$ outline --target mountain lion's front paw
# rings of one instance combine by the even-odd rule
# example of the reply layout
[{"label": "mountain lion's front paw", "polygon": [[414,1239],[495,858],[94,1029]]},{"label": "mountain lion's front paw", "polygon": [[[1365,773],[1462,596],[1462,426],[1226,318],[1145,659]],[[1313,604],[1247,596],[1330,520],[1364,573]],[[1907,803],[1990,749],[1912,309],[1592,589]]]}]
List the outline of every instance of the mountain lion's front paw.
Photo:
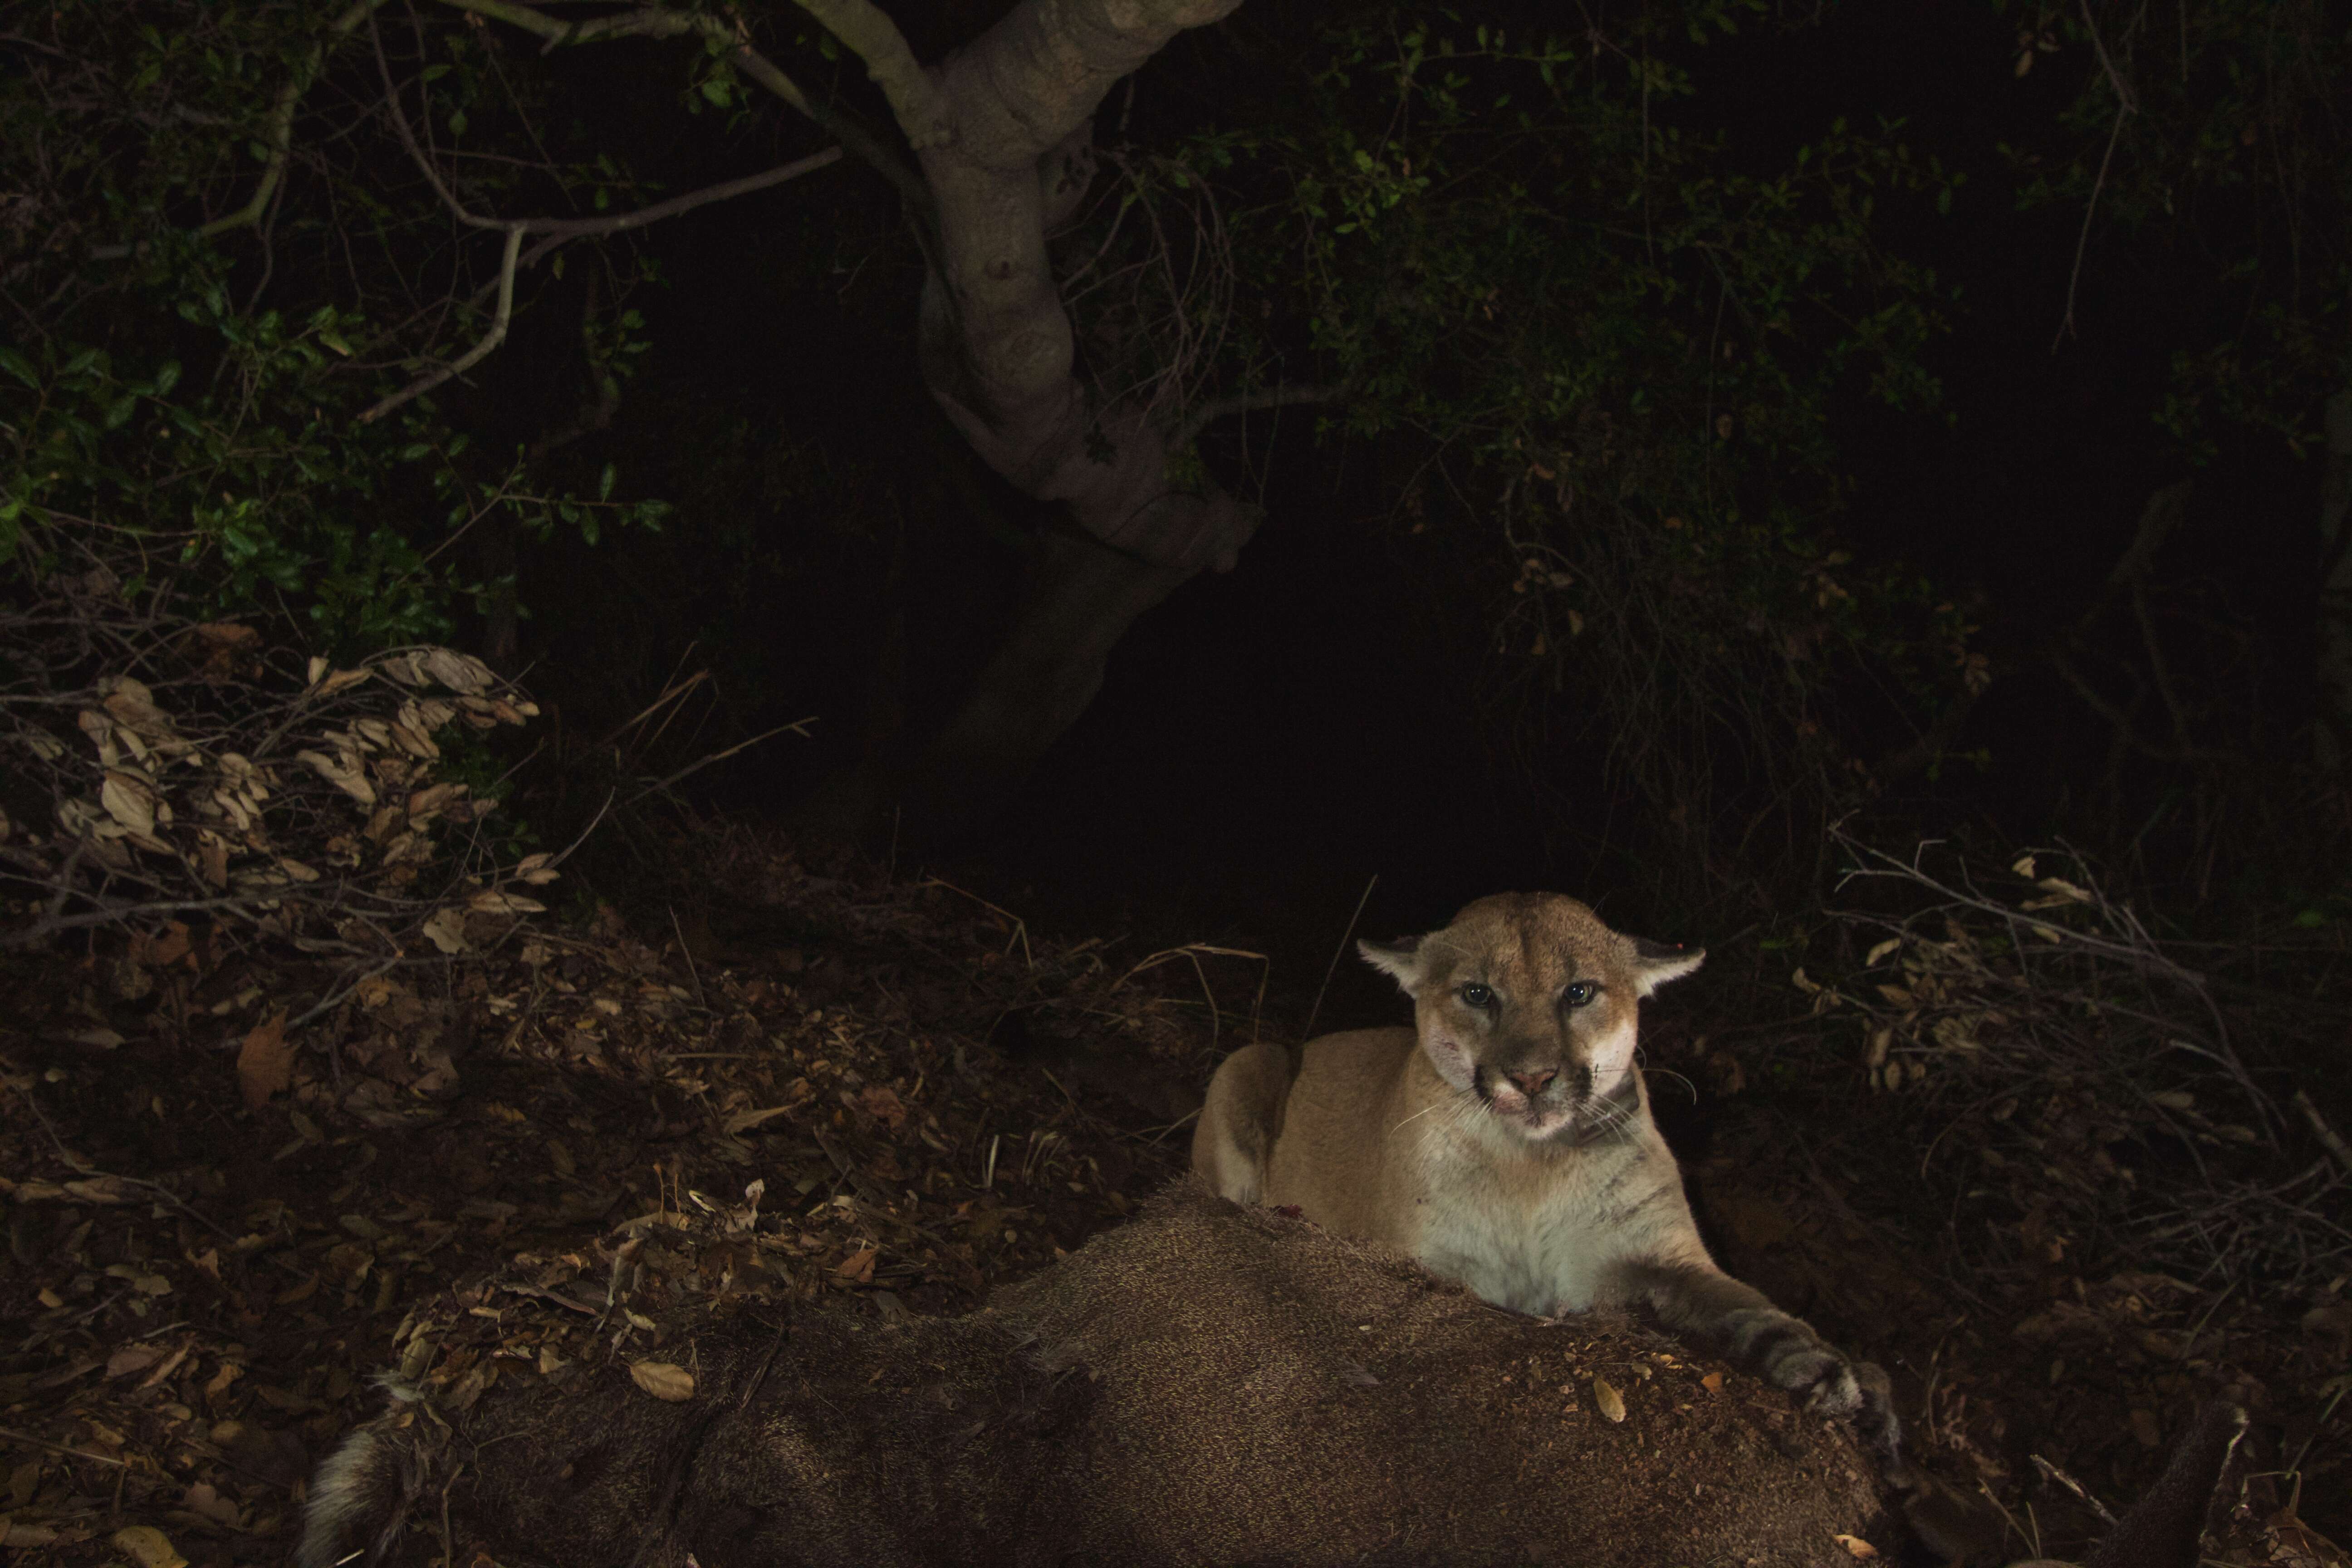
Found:
[{"label": "mountain lion's front paw", "polygon": [[1889,1382],[1883,1370],[1869,1363],[1853,1363],[1822,1342],[1806,1324],[1784,1313],[1757,1311],[1734,1327],[1734,1342],[1755,1362],[1768,1382],[1798,1396],[1810,1411],[1852,1420],[1859,1438],[1884,1460],[1893,1462],[1899,1449],[1899,1422],[1893,1409]]},{"label": "mountain lion's front paw", "polygon": [[1787,1343],[1776,1346],[1764,1359],[1762,1372],[1769,1382],[1800,1397],[1808,1410],[1833,1416],[1851,1416],[1862,1410],[1863,1387],[1849,1362],[1807,1335],[1801,1340],[1792,1335]]},{"label": "mountain lion's front paw", "polygon": [[1900,1466],[1900,1422],[1894,1409],[1890,1381],[1883,1369],[1872,1363],[1853,1363],[1851,1367],[1862,1396],[1861,1405],[1852,1419],[1858,1436],[1886,1468]]},{"label": "mountain lion's front paw", "polygon": [[1809,1410],[1850,1420],[1858,1439],[1885,1465],[1899,1460],[1899,1420],[1893,1408],[1889,1381],[1882,1369],[1871,1363],[1853,1363],[1817,1342],[1806,1347],[1790,1346],[1785,1353],[1766,1363],[1768,1380],[1801,1397]]}]

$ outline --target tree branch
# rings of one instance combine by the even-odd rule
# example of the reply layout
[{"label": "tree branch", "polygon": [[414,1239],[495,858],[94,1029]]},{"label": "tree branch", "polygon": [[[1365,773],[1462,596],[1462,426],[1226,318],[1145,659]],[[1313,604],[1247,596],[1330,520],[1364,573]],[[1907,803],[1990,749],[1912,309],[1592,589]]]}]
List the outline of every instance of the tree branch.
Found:
[{"label": "tree branch", "polygon": [[373,39],[388,110],[404,147],[438,197],[461,223],[477,228],[503,230],[507,239],[498,279],[475,295],[475,303],[492,287],[499,292],[499,304],[491,330],[459,361],[376,403],[358,417],[365,424],[471,368],[502,342],[509,321],[520,238],[527,233],[549,236],[530,256],[532,260],[565,240],[584,236],[619,232],[664,219],[705,205],[772,186],[839,160],[838,146],[754,175],[723,183],[627,213],[591,218],[499,220],[472,214],[448,187],[414,134],[378,36]]},{"label": "tree branch", "polygon": [[563,239],[625,231],[683,214],[697,207],[766,189],[837,163],[844,153],[837,145],[764,172],[708,187],[621,215],[582,219],[527,219],[521,225],[529,233]]},{"label": "tree branch", "polygon": [[469,212],[446,185],[414,134],[383,48],[380,33],[371,24],[371,37],[385,95],[385,105],[404,149],[436,195],[461,223],[478,228],[503,228],[509,226],[496,220],[480,217]]},{"label": "tree branch", "polygon": [[[280,89],[265,123],[262,138],[268,151],[263,175],[247,203],[234,212],[199,226],[194,232],[198,237],[207,237],[259,222],[282,183],[290,156],[292,121],[299,102],[315,80],[331,47],[339,43],[386,0],[356,0],[330,25],[325,34],[307,51],[293,75]],[[93,247],[89,254],[96,260],[121,259],[135,248],[128,244]]]},{"label": "tree branch", "polygon": [[[477,228],[505,230],[519,226],[526,232],[562,239],[625,231],[685,213],[696,207],[771,187],[838,161],[843,149],[835,147],[756,174],[719,184],[624,214],[577,219],[534,218],[509,220],[483,217],[470,213],[447,187],[416,140],[404,112],[378,39],[376,52],[389,110],[403,144],[442,201],[460,221]],[[552,247],[541,244],[521,259],[528,266]]]},{"label": "tree branch", "polygon": [[[1026,0],[933,73],[955,135],[919,153],[939,214],[940,246],[925,299],[924,377],[941,406],[987,464],[1035,499],[1066,501],[1081,530],[1165,567],[1230,566],[1249,532],[1255,517],[1224,494],[1175,491],[1166,483],[1167,437],[1132,405],[1099,402],[1075,378],[1075,334],[1052,274],[1046,246],[1049,176],[1079,168],[1080,137],[1105,93],[1185,28],[1220,20],[1239,0]],[[1071,194],[1056,185],[1055,205]]]},{"label": "tree branch", "polygon": [[2230,763],[2237,760],[2231,753],[2186,745],[2168,749],[2153,744],[2139,734],[2130,716],[2098,693],[2063,654],[2053,654],[2049,662],[2082,701],[2110,724],[2119,740],[2132,749],[2154,760],[2182,763]]},{"label": "tree branch", "polygon": [[1347,395],[1346,387],[1314,384],[1286,384],[1245,393],[1234,394],[1207,401],[1192,411],[1171,432],[1169,437],[1171,448],[1181,451],[1214,421],[1234,415],[1297,405],[1335,401]]},{"label": "tree branch", "polygon": [[2081,0],[2083,17],[2103,72],[2118,100],[2117,112],[2088,202],[2070,275],[2064,311],[2053,347],[2053,354],[2063,341],[2074,332],[2074,307],[2079,281],[2098,201],[2125,122],[2137,110],[2136,96],[2108,54],[2087,0]]},{"label": "tree branch", "polygon": [[202,238],[259,221],[282,180],[290,155],[291,124],[298,102],[317,77],[330,47],[340,42],[386,0],[356,0],[333,21],[325,36],[310,47],[295,76],[282,88],[266,127],[269,156],[264,174],[248,204],[236,211],[202,226],[195,232]]},{"label": "tree branch", "polygon": [[497,348],[506,336],[510,320],[516,264],[524,231],[520,224],[508,226],[499,278],[498,303],[491,326],[485,335],[457,360],[382,399],[359,416],[358,422],[364,425],[466,372]]},{"label": "tree branch", "polygon": [[568,22],[515,0],[440,0],[446,5],[513,26],[544,38],[548,49],[629,37],[671,37],[693,34],[725,43],[728,63],[832,134],[853,155],[889,181],[918,213],[929,211],[929,197],[921,175],[888,149],[861,121],[833,105],[815,101],[750,43],[741,27],[716,16],[686,14],[652,6],[607,17]]},{"label": "tree branch", "polygon": [[867,0],[797,0],[798,5],[866,63],[869,78],[881,89],[910,145],[918,152],[951,142],[954,133],[944,100],[890,17]]}]

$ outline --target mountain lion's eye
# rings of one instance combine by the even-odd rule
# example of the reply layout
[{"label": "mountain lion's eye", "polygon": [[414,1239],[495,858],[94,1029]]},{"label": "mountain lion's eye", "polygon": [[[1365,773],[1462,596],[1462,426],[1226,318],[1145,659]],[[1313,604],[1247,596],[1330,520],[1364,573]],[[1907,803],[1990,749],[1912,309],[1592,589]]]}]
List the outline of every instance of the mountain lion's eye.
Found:
[{"label": "mountain lion's eye", "polygon": [[1564,1003],[1570,1007],[1580,1007],[1590,1003],[1597,994],[1598,988],[1594,984],[1587,982],[1575,982],[1566,987],[1563,995]]},{"label": "mountain lion's eye", "polygon": [[1477,983],[1470,983],[1462,986],[1458,994],[1465,1005],[1483,1010],[1492,1005],[1496,1000],[1496,994],[1488,985]]}]

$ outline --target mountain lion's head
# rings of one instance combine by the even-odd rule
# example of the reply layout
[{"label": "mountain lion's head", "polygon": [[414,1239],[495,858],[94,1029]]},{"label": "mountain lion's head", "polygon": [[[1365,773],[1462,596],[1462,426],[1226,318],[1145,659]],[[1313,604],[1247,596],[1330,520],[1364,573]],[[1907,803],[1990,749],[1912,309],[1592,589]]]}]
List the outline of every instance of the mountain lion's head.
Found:
[{"label": "mountain lion's head", "polygon": [[1705,951],[1641,941],[1611,930],[1585,904],[1556,893],[1510,893],[1484,898],[1463,909],[1444,929],[1426,935],[1359,944],[1366,960],[1394,977],[1415,1001],[1420,1044],[1444,1081],[1475,1098],[1507,1129],[1531,1142],[1572,1130],[1600,1131],[1632,1100],[1637,1003],[1660,985],[1699,968]]}]

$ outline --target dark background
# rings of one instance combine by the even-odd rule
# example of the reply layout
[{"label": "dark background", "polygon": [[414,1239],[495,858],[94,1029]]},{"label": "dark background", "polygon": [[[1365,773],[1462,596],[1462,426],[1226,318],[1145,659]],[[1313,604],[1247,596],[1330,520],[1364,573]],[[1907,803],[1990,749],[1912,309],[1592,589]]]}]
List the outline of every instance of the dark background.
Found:
[{"label": "dark background", "polygon": [[[2182,676],[2243,694],[2238,758],[2215,795],[2290,815],[2309,747],[2318,467],[2268,433],[2230,436],[2196,465],[2152,417],[2174,352],[2232,305],[2216,256],[2095,226],[2082,260],[2073,331],[2060,334],[2084,213],[2071,205],[2020,207],[2020,158],[2065,151],[2058,119],[2095,68],[2075,46],[2016,76],[2018,16],[1971,0],[1911,0],[1831,8],[1816,26],[1752,26],[1681,57],[1697,83],[1684,122],[1721,135],[1732,164],[1767,173],[1833,119],[1903,118],[1910,139],[1969,176],[1948,216],[1905,208],[1885,237],[1958,289],[1949,331],[1927,352],[1946,400],[1935,415],[1899,415],[1859,402],[1837,414],[1852,492],[1837,541],[1867,563],[1903,563],[1969,608],[2000,677],[1954,739],[1947,763],[1868,804],[1887,832],[1974,835],[1995,853],[2040,834],[2130,843],[2147,888],[2188,919],[2221,895],[2293,901],[2329,884],[2326,864],[2296,853],[2199,867],[2158,827],[2185,785],[2115,768],[2112,736],[2037,657],[2084,616],[2158,486],[2195,479],[2188,521],[2160,554],[2156,578],[2224,632],[2229,653]],[[1427,929],[1483,891],[1540,885],[1581,892],[1617,923],[1670,940],[1720,941],[1755,924],[1735,909],[1695,907],[1644,874],[1640,803],[1606,785],[1588,745],[1517,757],[1492,718],[1488,609],[1496,588],[1449,546],[1392,526],[1397,476],[1380,451],[1294,416],[1255,420],[1267,520],[1232,574],[1200,577],[1140,622],[1115,654],[1101,694],[1008,810],[945,843],[869,829],[856,848],[943,873],[1050,926],[1227,942],[1269,954],[1284,988],[1311,993],[1370,878],[1364,932]],[[918,265],[881,184],[845,164],[802,184],[683,218],[650,238],[667,281],[636,296],[656,346],[609,437],[591,445],[651,489],[679,495],[688,516],[667,537],[551,546],[524,563],[529,679],[583,732],[616,721],[677,668],[708,662],[719,675],[712,743],[814,713],[815,739],[773,741],[697,780],[698,804],[800,821],[824,784],[871,748],[936,726],[1018,598],[1018,555],[1004,545],[1038,510],[973,463],[919,388],[910,333]],[[1284,86],[1319,16],[1269,5],[1175,44],[1141,74],[1128,115],[1138,142],[1223,117]],[[560,310],[524,323],[476,407],[492,421],[571,342]],[[706,156],[667,98],[590,50],[580,62],[686,165]],[[1343,963],[1328,1016],[1390,1005],[1371,978]],[[906,22],[925,51],[986,20],[950,9]],[[791,447],[784,481],[751,479],[767,443]],[[693,534],[717,526],[754,542],[721,557]],[[2092,630],[2129,656],[2132,629],[2114,616]]]}]

